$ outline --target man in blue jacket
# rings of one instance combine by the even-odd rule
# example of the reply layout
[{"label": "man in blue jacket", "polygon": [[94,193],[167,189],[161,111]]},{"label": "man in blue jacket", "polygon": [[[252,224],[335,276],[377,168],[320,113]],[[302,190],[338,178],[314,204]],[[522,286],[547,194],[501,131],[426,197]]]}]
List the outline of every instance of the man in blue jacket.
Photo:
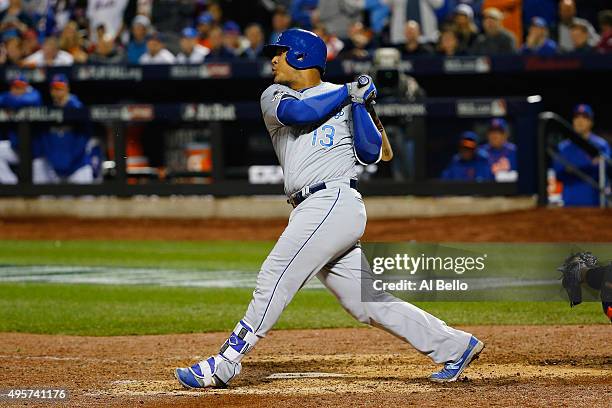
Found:
[{"label": "man in blue jacket", "polygon": [[[555,161],[553,165],[558,179],[563,183],[563,191],[562,195],[565,206],[599,206],[599,191],[591,185],[578,177],[572,172],[567,170],[562,163]],[[602,156],[610,158],[610,146],[606,140],[592,133],[594,113],[591,107],[585,104],[580,104],[574,109],[573,124],[574,130],[582,137],[596,147]],[[558,152],[561,157],[570,162],[577,168],[597,182],[599,181],[599,169],[598,165],[600,158],[591,157],[574,143],[569,140],[564,140],[558,146]]]},{"label": "man in blue jacket", "polygon": [[487,153],[490,167],[495,179],[500,182],[507,181],[507,182],[516,181],[517,177],[517,152],[516,145],[508,141],[509,134],[507,122],[501,118],[495,118],[491,120],[487,133],[488,143],[482,146],[482,150]]},{"label": "man in blue jacket", "polygon": [[[33,180],[35,184],[67,182],[81,184],[94,183],[99,173],[101,162],[101,151],[96,139],[92,138],[89,124],[84,122],[68,123],[64,122],[57,125],[51,125],[42,135],[43,156],[33,162]],[[53,77],[50,83],[50,92],[54,108],[67,109],[83,109],[83,105],[76,95],[70,93],[69,83],[65,75],[59,74]]]},{"label": "man in blue jacket", "polygon": [[478,148],[478,136],[473,131],[466,131],[461,136],[459,143],[459,151],[454,157],[442,174],[442,179],[447,180],[483,182],[481,181],[493,181],[494,177],[489,165],[487,154],[482,149]]},{"label": "man in blue jacket", "polygon": [[[0,109],[5,109],[13,111],[28,107],[33,107],[40,106],[42,102],[40,94],[37,90],[31,87],[27,80],[22,74],[11,81],[9,90],[0,94]],[[10,166],[18,165],[18,137],[15,124],[10,124],[4,128],[0,139],[0,184],[16,184],[18,180]],[[41,156],[41,151],[38,136],[33,134],[32,145],[32,157],[35,158]]]}]

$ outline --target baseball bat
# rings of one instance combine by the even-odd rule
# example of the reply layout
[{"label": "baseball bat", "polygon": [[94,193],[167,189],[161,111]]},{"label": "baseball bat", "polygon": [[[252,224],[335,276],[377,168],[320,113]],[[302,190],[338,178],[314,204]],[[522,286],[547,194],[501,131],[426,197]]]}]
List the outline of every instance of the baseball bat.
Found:
[{"label": "baseball bat", "polygon": [[374,108],[375,101],[371,101],[366,104],[366,108],[368,112],[372,118],[377,128],[382,136],[382,155],[381,160],[385,162],[391,161],[393,157],[393,151],[384,127]]}]

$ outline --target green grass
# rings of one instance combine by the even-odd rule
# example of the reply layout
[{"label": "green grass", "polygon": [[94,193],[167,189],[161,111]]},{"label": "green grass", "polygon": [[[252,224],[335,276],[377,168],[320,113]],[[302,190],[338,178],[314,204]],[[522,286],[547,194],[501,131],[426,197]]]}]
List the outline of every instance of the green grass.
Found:
[{"label": "green grass", "polygon": [[[0,332],[60,333],[82,335],[113,335],[179,333],[230,330],[243,315],[251,297],[252,289],[208,289],[147,286],[73,285],[43,283],[0,283]],[[150,267],[174,269],[258,271],[273,242],[62,241],[0,241],[0,265],[44,265]],[[496,324],[607,324],[599,302],[589,302],[572,309],[564,302],[423,302],[416,304],[453,325]],[[282,316],[276,327],[280,329],[346,327],[360,326],[339,305],[334,297],[324,290],[304,290],[299,293]],[[480,244],[465,247],[465,251],[483,251],[495,255],[496,261],[491,265],[497,272],[518,274],[549,273],[571,247],[567,245],[549,246],[541,244],[514,245],[510,247],[505,244]],[[600,256],[610,258],[612,249],[610,245],[584,245]],[[527,270],[521,265],[529,265],[534,270]]]},{"label": "green grass", "polygon": [[[253,292],[247,289],[199,289],[144,286],[69,285],[31,283],[27,284],[0,284],[0,332],[20,332],[103,336],[108,335],[182,333],[230,330],[243,315]],[[566,302],[434,302],[417,304],[452,325],[499,324],[580,324],[607,323],[599,303],[586,303],[570,310]],[[339,305],[334,297],[323,290],[306,290],[299,293],[282,316],[276,329],[351,327],[359,326]]]},{"label": "green grass", "polygon": [[258,270],[274,243],[270,242],[180,241],[92,241],[85,240],[75,241],[18,241],[0,240],[0,264],[17,265],[67,265],[177,268],[193,268],[205,270]]}]

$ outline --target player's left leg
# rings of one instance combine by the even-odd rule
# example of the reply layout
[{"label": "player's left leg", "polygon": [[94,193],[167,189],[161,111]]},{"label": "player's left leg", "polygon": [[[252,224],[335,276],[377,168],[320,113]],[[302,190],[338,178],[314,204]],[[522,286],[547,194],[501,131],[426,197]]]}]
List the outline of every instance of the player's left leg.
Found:
[{"label": "player's left leg", "polygon": [[447,326],[443,321],[411,304],[403,301],[386,292],[374,290],[373,282],[375,278],[359,246],[355,247],[341,258],[329,264],[317,276],[327,288],[337,297],[344,308],[359,321],[385,330],[407,342],[437,363],[448,363],[442,371],[433,375],[430,379],[438,381],[454,381],[474,358],[480,353],[484,345],[469,333]]}]

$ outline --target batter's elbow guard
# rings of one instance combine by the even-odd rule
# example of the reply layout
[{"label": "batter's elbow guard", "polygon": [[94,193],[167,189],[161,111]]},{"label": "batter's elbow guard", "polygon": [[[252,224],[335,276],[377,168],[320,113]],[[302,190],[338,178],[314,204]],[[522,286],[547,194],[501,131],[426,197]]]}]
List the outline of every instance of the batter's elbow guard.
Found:
[{"label": "batter's elbow guard", "polygon": [[351,107],[353,124],[354,148],[355,154],[358,162],[365,165],[377,163],[382,158],[382,136],[366,109],[365,105],[357,103],[353,103]]}]

